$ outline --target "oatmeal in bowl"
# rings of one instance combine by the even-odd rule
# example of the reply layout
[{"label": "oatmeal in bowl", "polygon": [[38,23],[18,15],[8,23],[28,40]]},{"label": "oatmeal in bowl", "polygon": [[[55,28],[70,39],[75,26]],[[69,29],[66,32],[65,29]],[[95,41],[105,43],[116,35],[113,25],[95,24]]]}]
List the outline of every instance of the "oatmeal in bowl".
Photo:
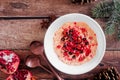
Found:
[{"label": "oatmeal in bowl", "polygon": [[72,65],[79,65],[89,61],[90,60],[95,56],[97,48],[98,43],[97,42],[96,33],[94,33],[94,31],[84,22],[67,22],[63,24],[62,27],[61,27],[56,31],[54,35],[53,40],[54,44],[53,42],[55,52],[61,61],[67,64]]}]

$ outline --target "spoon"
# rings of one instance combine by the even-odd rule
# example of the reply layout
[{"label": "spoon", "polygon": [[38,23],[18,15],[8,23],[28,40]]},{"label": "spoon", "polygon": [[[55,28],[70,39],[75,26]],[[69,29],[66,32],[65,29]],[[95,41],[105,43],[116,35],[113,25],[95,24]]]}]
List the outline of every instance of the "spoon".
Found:
[{"label": "spoon", "polygon": [[33,54],[42,56],[43,58],[46,62],[54,74],[58,79],[59,80],[65,80],[63,78],[59,76],[57,72],[55,71],[46,58],[44,54],[44,48],[42,43],[38,41],[33,41],[32,43],[31,41],[30,48],[30,49]]},{"label": "spoon", "polygon": [[29,67],[31,68],[40,67],[51,74],[53,73],[45,67],[43,66],[42,66],[40,58],[38,56],[34,56],[30,55],[28,57],[27,55],[26,62],[25,64]]},{"label": "spoon", "polygon": [[32,41],[30,45],[30,50],[33,54],[38,55],[42,55],[43,56],[44,49],[43,45],[44,44],[38,41]]}]

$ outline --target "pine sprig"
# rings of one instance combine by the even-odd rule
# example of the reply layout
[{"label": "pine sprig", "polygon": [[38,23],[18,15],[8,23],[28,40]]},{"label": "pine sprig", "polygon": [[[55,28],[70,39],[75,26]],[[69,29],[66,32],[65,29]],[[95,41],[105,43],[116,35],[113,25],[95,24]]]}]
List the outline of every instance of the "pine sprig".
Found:
[{"label": "pine sprig", "polygon": [[108,21],[106,25],[105,32],[105,33],[110,34],[114,33],[115,31],[115,25],[113,21]]},{"label": "pine sprig", "polygon": [[110,34],[114,33],[116,29],[115,29],[119,24],[119,22],[120,18],[119,20],[120,16],[115,12],[117,11],[113,11],[112,14],[111,16],[110,14],[110,16],[107,23],[106,24],[105,32],[108,34]]},{"label": "pine sprig", "polygon": [[118,28],[120,24],[120,1],[119,0],[115,0],[109,1],[110,0],[101,2],[97,5],[95,6],[97,7],[93,8],[92,13],[94,17],[99,18],[108,18],[108,20],[106,24],[105,32],[108,34],[118,33],[116,34],[118,34],[118,38],[120,38],[120,30]]},{"label": "pine sprig", "polygon": [[[113,1],[109,2],[108,1],[106,2],[100,2],[100,3],[96,5],[96,7],[92,10],[93,16],[94,17],[98,18],[107,17],[111,15],[110,13],[114,10],[114,2]],[[106,5],[106,3],[107,3],[107,4]]]}]

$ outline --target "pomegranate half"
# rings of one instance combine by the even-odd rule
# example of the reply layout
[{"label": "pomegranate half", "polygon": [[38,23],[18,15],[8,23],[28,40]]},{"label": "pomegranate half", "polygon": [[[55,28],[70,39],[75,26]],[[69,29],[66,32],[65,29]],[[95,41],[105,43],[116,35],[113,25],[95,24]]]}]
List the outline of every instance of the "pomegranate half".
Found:
[{"label": "pomegranate half", "polygon": [[25,69],[21,69],[23,70],[18,70],[14,73],[9,76],[6,80],[33,80],[32,77],[32,76],[31,72]]},{"label": "pomegranate half", "polygon": [[8,50],[3,50],[1,51],[0,52],[0,70],[3,72],[7,74],[13,74],[17,69],[19,65],[20,61],[19,57],[18,56],[15,52]]}]

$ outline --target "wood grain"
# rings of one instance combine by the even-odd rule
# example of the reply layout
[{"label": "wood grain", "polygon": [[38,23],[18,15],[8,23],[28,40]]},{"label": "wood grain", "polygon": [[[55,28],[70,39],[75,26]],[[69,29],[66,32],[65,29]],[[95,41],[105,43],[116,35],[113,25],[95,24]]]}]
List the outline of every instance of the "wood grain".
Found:
[{"label": "wood grain", "polygon": [[[78,75],[74,76],[65,74],[60,72],[60,75],[65,78],[74,79],[79,79],[90,78],[97,73],[98,73],[98,71],[105,68],[105,67],[109,67],[112,66],[116,67],[120,74],[120,51],[106,51],[105,55],[103,59],[99,65],[97,67],[91,71],[82,75]],[[36,68],[32,69],[27,67],[26,65],[25,67],[25,59],[27,56],[28,55],[32,55],[32,53],[28,50],[13,50],[20,56],[21,60],[21,63],[19,67],[19,69],[25,69],[23,68],[30,70],[33,74],[33,75],[37,80],[44,79],[52,79],[56,77],[54,76],[53,75],[46,72],[40,68]],[[0,72],[0,80],[4,80],[8,75],[3,74],[5,73]],[[42,64],[47,67],[48,67],[46,63],[45,63],[43,59],[41,59],[43,63]]]},{"label": "wood grain", "polygon": [[44,37],[46,30],[47,29],[41,29],[41,20],[34,19],[32,20],[0,20],[0,40],[1,44],[0,45],[0,49],[28,49],[29,45],[32,41],[37,40],[43,42]]},{"label": "wood grain", "polygon": [[[32,40],[37,40],[43,42],[44,38],[44,36],[46,32],[47,29],[42,29],[41,26],[42,26],[41,23],[43,19],[11,19],[9,20],[0,20],[0,40],[1,44],[0,45],[0,49],[28,49],[30,42],[34,41]],[[116,40],[115,35],[106,35],[107,49],[120,49],[120,41],[118,40]],[[104,32],[105,22],[104,23],[102,19],[101,19],[95,19],[101,26],[101,27],[103,30]]]},{"label": "wood grain", "polygon": [[0,16],[3,16],[1,17],[6,16],[46,16],[52,14],[61,15],[69,13],[81,13],[89,15],[91,14],[91,10],[94,5],[99,2],[100,2],[99,0],[96,2],[90,3],[92,4],[78,5],[80,4],[76,5],[71,3],[71,0],[48,0],[50,1],[46,0],[1,0],[0,3]]}]

